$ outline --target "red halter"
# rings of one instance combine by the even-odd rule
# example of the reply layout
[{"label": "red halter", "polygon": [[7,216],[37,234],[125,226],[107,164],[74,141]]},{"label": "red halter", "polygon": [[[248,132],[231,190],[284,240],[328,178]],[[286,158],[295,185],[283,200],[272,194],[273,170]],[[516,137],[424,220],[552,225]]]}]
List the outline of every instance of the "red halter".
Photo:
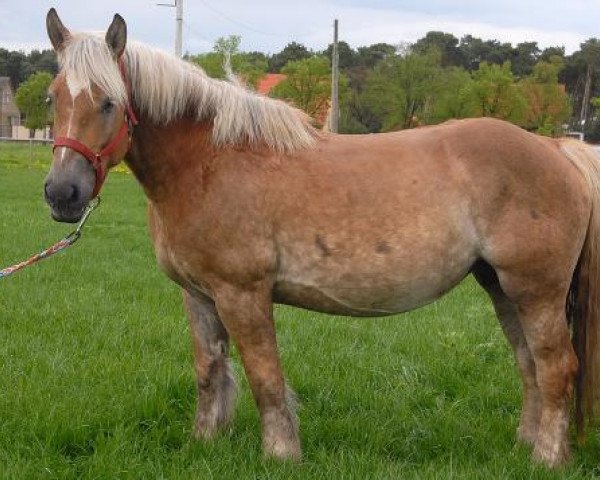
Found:
[{"label": "red halter", "polygon": [[107,168],[103,162],[102,159],[111,155],[119,146],[126,136],[131,134],[132,128],[138,124],[137,118],[132,108],[130,85],[127,80],[123,60],[119,59],[119,66],[122,78],[126,86],[127,92],[127,102],[124,121],[120,129],[115,135],[99,152],[95,152],[77,139],[66,137],[59,137],[55,138],[53,146],[53,151],[59,147],[66,147],[76,151],[85,157],[90,163],[95,171],[96,179],[94,188],[91,199],[95,198],[98,194],[107,176]]}]

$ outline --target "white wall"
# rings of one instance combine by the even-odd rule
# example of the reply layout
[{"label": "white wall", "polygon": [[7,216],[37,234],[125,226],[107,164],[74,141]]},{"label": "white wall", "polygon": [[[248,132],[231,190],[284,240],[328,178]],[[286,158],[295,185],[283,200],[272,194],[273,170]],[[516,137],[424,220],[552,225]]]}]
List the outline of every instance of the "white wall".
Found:
[{"label": "white wall", "polygon": [[[12,131],[12,138],[20,140],[26,140],[30,138],[29,134],[29,130],[23,126],[13,126]],[[50,131],[49,127],[44,128],[46,129],[40,130],[36,130],[34,138],[38,140],[46,139],[50,139]]]}]

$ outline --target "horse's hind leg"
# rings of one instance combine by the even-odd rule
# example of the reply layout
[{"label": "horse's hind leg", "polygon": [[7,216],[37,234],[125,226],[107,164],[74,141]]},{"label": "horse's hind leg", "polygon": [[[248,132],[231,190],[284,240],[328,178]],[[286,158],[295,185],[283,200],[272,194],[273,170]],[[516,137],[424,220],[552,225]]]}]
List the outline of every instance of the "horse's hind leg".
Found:
[{"label": "horse's hind leg", "polygon": [[229,360],[229,342],[228,335],[220,320],[212,300],[202,296],[190,294],[184,291],[184,301],[188,315],[190,324],[195,356],[195,368],[197,376],[198,399],[194,433],[197,438],[211,438],[219,428],[228,422],[231,417],[235,403],[236,387]]},{"label": "horse's hind leg", "polygon": [[509,341],[514,353],[521,377],[523,388],[523,404],[517,434],[519,439],[533,446],[536,441],[541,414],[541,402],[540,393],[536,379],[536,372],[534,360],[526,340],[518,315],[516,305],[508,299],[502,290],[495,271],[487,264],[479,261],[473,269],[473,273],[476,279],[489,295],[493,303],[498,318],[504,333]]},{"label": "horse's hind leg", "polygon": [[566,254],[561,257],[559,249],[555,256],[527,257],[522,264],[514,264],[509,268],[496,270],[500,286],[506,297],[517,307],[518,319],[529,351],[535,366],[535,378],[539,393],[541,409],[533,453],[535,458],[550,467],[555,467],[564,463],[569,457],[568,429],[570,405],[578,362],[572,346],[566,318],[566,298],[571,279],[570,272],[563,267],[567,264]]},{"label": "horse's hind leg", "polygon": [[519,302],[519,315],[525,336],[536,366],[536,376],[541,395],[542,409],[538,433],[534,448],[534,458],[552,467],[559,466],[569,458],[568,430],[570,406],[573,390],[573,386],[578,366],[578,362],[572,346],[565,313],[565,303],[566,291],[562,289],[553,290],[547,289],[543,296],[526,298]]}]

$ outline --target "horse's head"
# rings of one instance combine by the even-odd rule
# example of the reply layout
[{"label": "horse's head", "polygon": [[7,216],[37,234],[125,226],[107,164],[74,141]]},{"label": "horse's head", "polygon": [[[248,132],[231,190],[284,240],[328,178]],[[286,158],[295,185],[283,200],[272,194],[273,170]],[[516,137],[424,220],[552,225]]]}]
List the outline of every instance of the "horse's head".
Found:
[{"label": "horse's head", "polygon": [[126,113],[133,115],[127,107],[128,96],[120,68],[126,42],[126,24],[120,15],[115,16],[104,38],[88,34],[71,33],[62,23],[55,10],[51,8],[46,18],[48,35],[59,59],[60,70],[49,89],[48,101],[54,104],[54,130],[55,140],[52,165],[45,181],[44,190],[46,200],[51,208],[52,217],[57,221],[70,222],[78,221],[90,200],[97,195],[108,170],[123,158],[128,148],[128,123]]}]

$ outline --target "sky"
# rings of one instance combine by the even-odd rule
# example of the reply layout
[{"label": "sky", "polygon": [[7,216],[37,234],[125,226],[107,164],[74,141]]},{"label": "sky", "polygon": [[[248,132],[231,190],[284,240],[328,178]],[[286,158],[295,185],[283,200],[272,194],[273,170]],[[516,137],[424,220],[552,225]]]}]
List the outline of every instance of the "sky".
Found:
[{"label": "sky", "polygon": [[[381,0],[182,0],[184,9],[183,38],[183,51],[193,53],[210,52],[215,40],[220,36],[238,35],[242,37],[241,50],[276,53],[292,40],[301,43],[314,50],[324,50],[332,40],[334,18],[339,19],[339,37],[354,47],[383,42],[394,44],[413,42],[433,29],[448,32],[459,38],[466,34],[515,44],[524,41],[537,41],[540,47],[564,46],[568,54],[578,49],[580,43],[591,37],[600,36],[600,0],[580,0],[425,0],[419,1]],[[28,51],[34,48],[51,48],[45,30],[45,15],[50,7],[55,7],[64,24],[72,30],[106,30],[115,12],[121,14],[126,20],[130,37],[167,50],[173,50],[175,30],[175,9],[158,3],[172,3],[172,0],[0,0],[0,47]]]}]

